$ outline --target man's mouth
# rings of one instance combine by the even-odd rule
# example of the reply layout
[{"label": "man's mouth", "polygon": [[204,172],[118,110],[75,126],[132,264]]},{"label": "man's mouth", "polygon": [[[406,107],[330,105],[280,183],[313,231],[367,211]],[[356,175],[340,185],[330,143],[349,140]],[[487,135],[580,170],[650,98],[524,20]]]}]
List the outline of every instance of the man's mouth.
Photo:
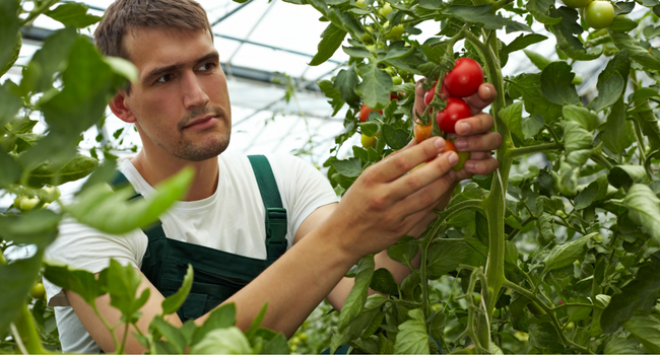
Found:
[{"label": "man's mouth", "polygon": [[199,131],[207,129],[214,126],[219,120],[218,116],[210,115],[205,116],[201,117],[192,121],[183,127],[183,129],[187,129]]}]

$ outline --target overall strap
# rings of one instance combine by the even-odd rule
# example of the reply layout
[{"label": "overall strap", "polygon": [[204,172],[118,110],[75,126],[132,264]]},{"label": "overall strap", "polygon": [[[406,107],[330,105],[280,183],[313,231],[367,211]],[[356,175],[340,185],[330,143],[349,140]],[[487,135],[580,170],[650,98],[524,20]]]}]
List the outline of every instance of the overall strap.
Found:
[{"label": "overall strap", "polygon": [[287,229],[287,213],[283,206],[274,176],[270,165],[266,157],[262,155],[250,155],[248,158],[252,166],[266,211],[266,237],[267,259],[269,263],[273,262],[286,251],[287,243],[286,237]]}]

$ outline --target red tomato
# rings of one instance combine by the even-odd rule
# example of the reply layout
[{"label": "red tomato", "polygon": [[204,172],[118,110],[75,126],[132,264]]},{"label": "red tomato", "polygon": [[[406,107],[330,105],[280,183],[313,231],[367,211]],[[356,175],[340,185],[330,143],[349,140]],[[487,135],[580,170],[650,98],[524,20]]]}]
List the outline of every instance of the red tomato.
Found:
[{"label": "red tomato", "polygon": [[362,122],[366,122],[369,116],[370,112],[377,112],[381,114],[382,114],[382,110],[375,110],[370,108],[365,104],[363,104],[360,110],[359,117],[360,121]]},{"label": "red tomato", "polygon": [[445,153],[451,151],[458,153],[458,152],[455,146],[452,141],[446,140],[445,143],[445,147],[442,152],[443,153]]},{"label": "red tomato", "polygon": [[456,62],[454,67],[450,72],[445,75],[444,82],[450,94],[457,97],[466,97],[475,94],[478,90],[479,86],[483,83],[484,77],[483,69],[481,67],[476,61],[470,58],[459,58]]},{"label": "red tomato", "polygon": [[[430,104],[430,103],[433,99],[435,93],[436,85],[435,85],[430,89],[432,90],[427,91],[424,96],[424,100],[426,105]],[[451,96],[449,92],[446,88],[446,86],[444,82],[443,82],[440,93],[442,95],[446,98],[451,97]]]},{"label": "red tomato", "polygon": [[420,143],[429,138],[432,136],[432,124],[425,125],[419,124],[417,121],[414,125],[414,132],[415,138],[417,143]]},{"label": "red tomato", "polygon": [[469,105],[459,98],[449,97],[446,108],[435,116],[441,130],[447,133],[456,133],[455,128],[456,121],[473,116]]},{"label": "red tomato", "polygon": [[394,93],[391,93],[390,96],[390,101],[395,100],[397,100],[398,102],[399,98],[398,95]]}]

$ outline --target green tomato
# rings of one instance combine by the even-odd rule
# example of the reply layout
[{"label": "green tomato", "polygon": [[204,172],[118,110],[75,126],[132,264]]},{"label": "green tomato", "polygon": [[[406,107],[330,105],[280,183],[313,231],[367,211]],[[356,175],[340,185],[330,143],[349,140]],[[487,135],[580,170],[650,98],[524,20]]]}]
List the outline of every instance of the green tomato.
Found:
[{"label": "green tomato", "polygon": [[365,1],[366,0],[357,0],[356,3],[356,5],[360,7],[364,7],[366,6]]},{"label": "green tomato", "polygon": [[562,1],[567,7],[574,8],[581,8],[586,6],[591,2],[594,0],[562,0]]},{"label": "green tomato", "polygon": [[391,3],[386,2],[383,7],[380,8],[378,12],[380,16],[384,17],[385,18],[388,14],[392,12],[393,10],[390,4]]},{"label": "green tomato", "polygon": [[614,17],[614,9],[612,4],[606,1],[601,1],[597,0],[590,3],[586,8],[584,12],[584,18],[587,24],[591,27],[595,29],[600,29],[608,27],[613,21]]},{"label": "green tomato", "polygon": [[363,147],[367,149],[374,146],[376,142],[376,137],[370,137],[362,133],[361,136],[361,143]]},{"label": "green tomato", "polygon": [[401,39],[401,37],[404,31],[404,29],[403,25],[399,24],[399,25],[394,26],[390,31],[385,37],[390,40],[397,40]]},{"label": "green tomato", "polygon": [[30,296],[36,299],[39,299],[44,298],[45,300],[45,288],[43,284],[39,282],[34,285],[33,286],[30,291]]},{"label": "green tomato", "polygon": [[25,198],[27,199],[23,199],[20,203],[19,209],[22,211],[29,211],[33,209],[39,202],[40,200],[37,198]]},{"label": "green tomato", "polygon": [[463,169],[466,161],[470,159],[471,155],[471,152],[457,152],[459,159],[459,160],[456,165],[452,168],[452,170],[457,171],[459,171]]},{"label": "green tomato", "polygon": [[43,191],[47,193],[49,197],[44,201],[51,202],[58,199],[61,195],[61,193],[58,187],[54,186],[47,186],[43,188]]},{"label": "green tomato", "polygon": [[20,209],[20,205],[23,200],[29,198],[26,196],[17,196],[14,200],[13,204],[16,209]]},{"label": "green tomato", "polygon": [[397,76],[394,76],[392,79],[394,85],[401,85],[403,81],[401,77]]}]

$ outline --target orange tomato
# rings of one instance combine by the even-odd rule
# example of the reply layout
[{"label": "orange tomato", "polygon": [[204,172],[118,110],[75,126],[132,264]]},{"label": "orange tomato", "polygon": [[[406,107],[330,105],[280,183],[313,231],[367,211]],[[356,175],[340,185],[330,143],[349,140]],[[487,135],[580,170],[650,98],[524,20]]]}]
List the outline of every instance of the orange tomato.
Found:
[{"label": "orange tomato", "polygon": [[417,143],[420,143],[429,138],[432,136],[432,124],[424,125],[415,122],[414,127],[414,132],[415,138]]}]

